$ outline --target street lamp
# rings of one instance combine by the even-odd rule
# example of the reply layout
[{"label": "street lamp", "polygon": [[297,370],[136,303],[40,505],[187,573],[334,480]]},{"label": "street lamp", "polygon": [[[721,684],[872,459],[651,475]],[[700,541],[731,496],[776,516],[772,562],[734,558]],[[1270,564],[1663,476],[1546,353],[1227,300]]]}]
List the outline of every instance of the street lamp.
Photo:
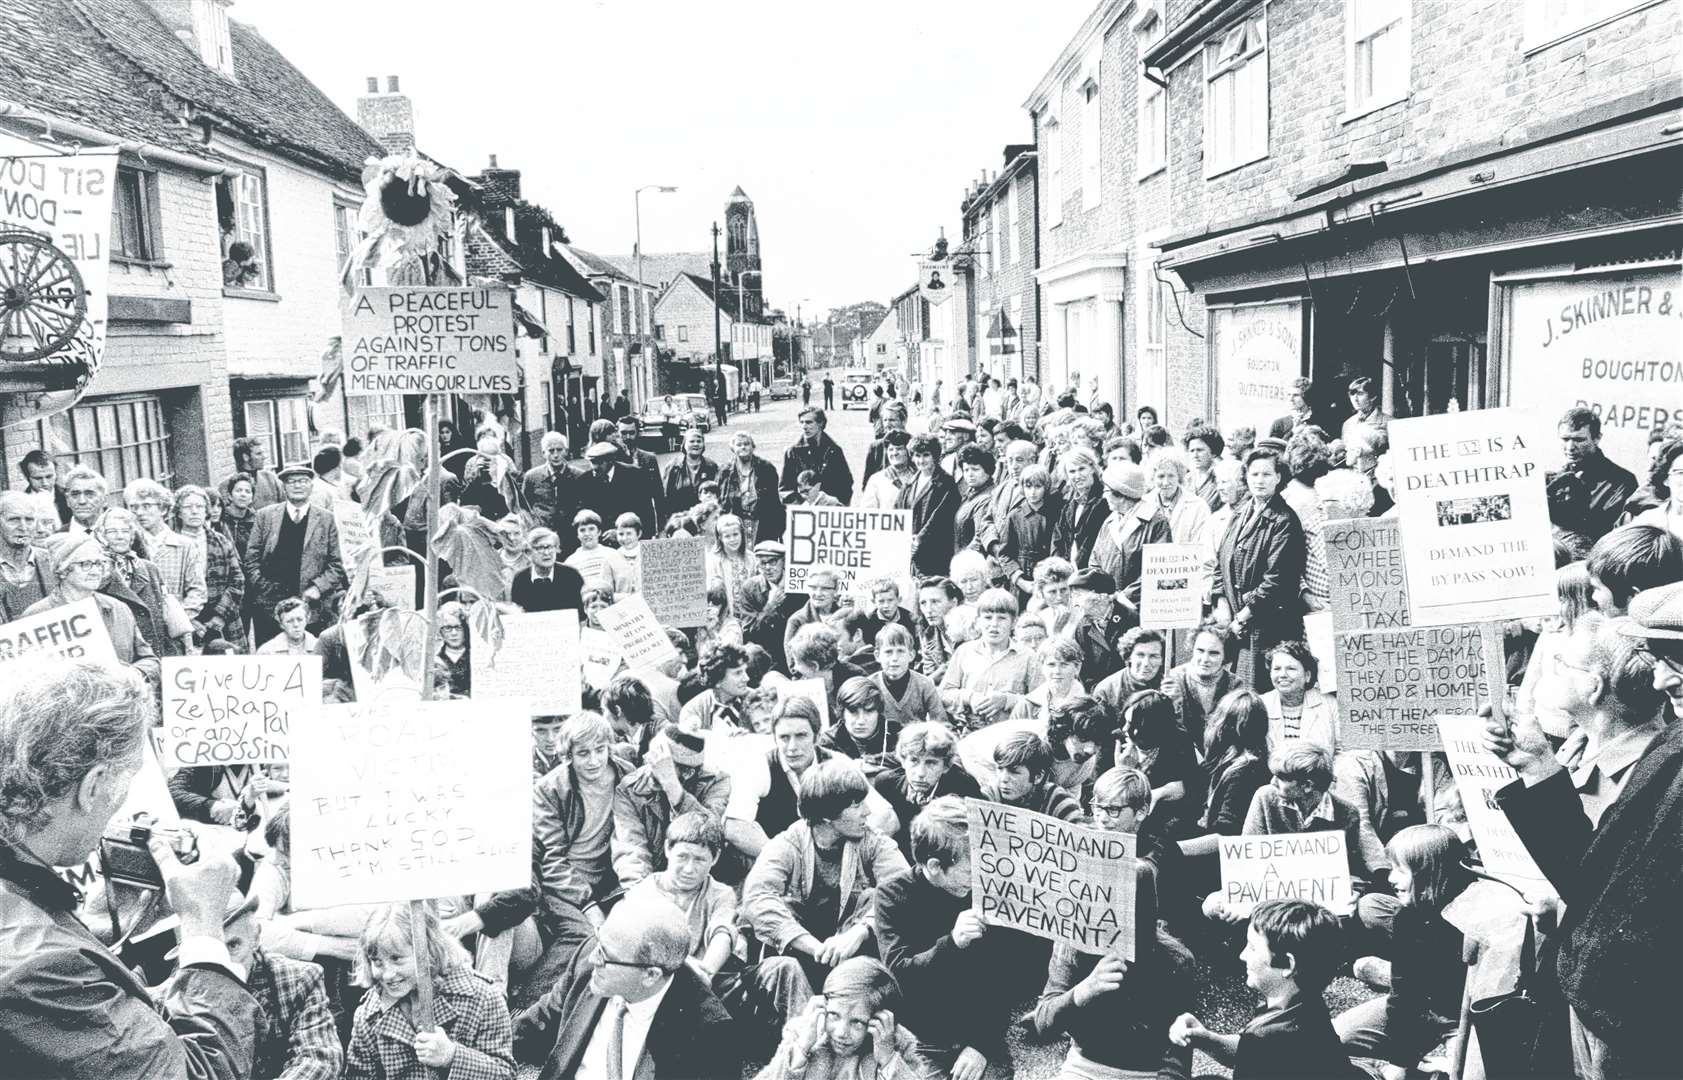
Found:
[{"label": "street lamp", "polygon": [[[640,310],[644,313],[639,318],[637,327],[640,350],[640,360],[644,365],[648,364],[647,324],[652,318],[652,307],[645,294],[640,226],[640,196],[645,191],[653,190],[659,193],[674,193],[678,190],[676,186],[662,185],[645,185],[636,189],[634,193],[634,211],[636,231],[636,268],[638,288],[637,303],[633,308],[634,314]],[[645,367],[645,371],[652,373],[652,368]],[[645,385],[645,401],[647,389]]]}]

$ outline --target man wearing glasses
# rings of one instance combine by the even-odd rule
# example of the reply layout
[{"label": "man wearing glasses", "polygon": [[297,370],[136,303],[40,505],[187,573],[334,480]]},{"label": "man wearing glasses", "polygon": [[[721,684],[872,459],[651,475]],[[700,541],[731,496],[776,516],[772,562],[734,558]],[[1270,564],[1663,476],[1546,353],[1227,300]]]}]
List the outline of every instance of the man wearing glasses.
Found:
[{"label": "man wearing glasses", "polygon": [[543,1066],[538,1080],[666,1080],[679,1077],[698,1080],[740,1080],[742,1064],[729,1015],[702,975],[687,963],[691,934],[685,914],[661,899],[632,895],[613,908],[600,928],[594,946],[583,955],[588,976],[562,982],[515,1020],[514,1053],[520,1063]]},{"label": "man wearing glasses", "polygon": [[541,526],[530,531],[527,542],[532,564],[515,574],[510,589],[510,600],[528,613],[568,609],[579,610],[582,606],[583,576],[575,569],[559,562],[561,543],[559,535],[552,529]]}]

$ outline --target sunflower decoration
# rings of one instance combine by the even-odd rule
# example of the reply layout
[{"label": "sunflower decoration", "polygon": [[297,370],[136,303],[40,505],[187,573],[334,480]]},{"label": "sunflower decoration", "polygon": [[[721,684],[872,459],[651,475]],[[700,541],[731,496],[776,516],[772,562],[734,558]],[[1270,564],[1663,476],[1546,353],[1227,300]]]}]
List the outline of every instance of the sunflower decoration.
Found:
[{"label": "sunflower decoration", "polygon": [[348,288],[360,271],[380,265],[390,275],[408,266],[423,266],[437,251],[441,239],[450,235],[455,197],[445,181],[447,169],[412,154],[369,159],[362,176],[366,196],[357,222],[362,236],[346,267],[344,278]]}]

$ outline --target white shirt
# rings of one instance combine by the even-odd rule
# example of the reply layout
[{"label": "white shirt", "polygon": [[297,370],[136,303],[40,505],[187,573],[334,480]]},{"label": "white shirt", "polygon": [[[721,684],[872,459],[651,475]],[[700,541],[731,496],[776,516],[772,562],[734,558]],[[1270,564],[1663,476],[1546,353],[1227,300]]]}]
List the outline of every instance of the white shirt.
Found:
[{"label": "white shirt", "polygon": [[647,1037],[659,1007],[673,980],[669,977],[657,992],[640,1002],[628,1003],[618,996],[611,997],[596,1023],[591,1037],[580,1060],[575,1080],[609,1080],[609,1052],[616,1008],[623,1006],[627,1009],[622,1044],[622,1080],[633,1080],[646,1045]]}]

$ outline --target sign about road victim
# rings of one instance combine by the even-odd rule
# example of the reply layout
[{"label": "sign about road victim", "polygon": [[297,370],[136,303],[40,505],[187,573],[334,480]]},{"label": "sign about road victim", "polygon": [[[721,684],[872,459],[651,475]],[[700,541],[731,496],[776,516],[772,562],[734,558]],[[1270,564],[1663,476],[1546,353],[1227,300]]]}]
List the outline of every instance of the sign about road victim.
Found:
[{"label": "sign about road victim", "polygon": [[1135,960],[1136,872],[1136,840],[1133,835],[1083,827],[1025,809],[977,799],[967,799],[971,853],[972,908],[989,924],[1013,928],[1089,953]]},{"label": "sign about road victim", "polygon": [[912,552],[911,511],[903,509],[884,510],[842,507],[788,506],[784,542],[787,552],[784,586],[787,593],[806,593],[805,575],[817,567],[832,569],[841,577],[841,595],[863,596],[870,580],[887,575],[900,582],[902,599],[911,595],[908,573]]},{"label": "sign about road victim", "polygon": [[1477,711],[1484,676],[1479,629],[1475,624],[1336,634],[1339,724],[1337,746],[1341,750],[1439,751],[1438,714],[1471,714]]},{"label": "sign about road victim", "polygon": [[294,727],[315,717],[322,707],[320,656],[247,655],[168,657],[162,659],[163,688],[161,753],[165,766],[176,767],[288,762]]},{"label": "sign about road victim", "polygon": [[1329,580],[1330,606],[1338,633],[1410,626],[1409,599],[1401,533],[1397,520],[1386,518],[1352,518],[1326,521],[1322,529]]},{"label": "sign about road victim", "polygon": [[519,392],[512,293],[508,288],[453,288],[373,287],[360,289],[345,303],[342,344],[345,393],[351,397],[416,393],[511,394]]},{"label": "sign about road victim", "polygon": [[1401,524],[1413,625],[1439,625],[1556,615],[1557,611],[1552,538],[1541,457],[1544,430],[1533,413],[1516,409],[1490,409],[1392,421],[1389,430],[1395,467],[1395,492]]},{"label": "sign about road victim", "polygon": [[1221,896],[1230,913],[1247,918],[1255,904],[1274,899],[1299,899],[1317,903],[1340,915],[1350,912],[1354,902],[1344,833],[1336,831],[1291,834],[1220,836]]},{"label": "sign about road victim", "polygon": [[292,901],[300,908],[399,901],[524,888],[531,882],[532,804],[529,785],[512,779],[529,776],[532,745],[528,705],[467,700],[323,707],[320,721],[296,729],[291,763]]}]

